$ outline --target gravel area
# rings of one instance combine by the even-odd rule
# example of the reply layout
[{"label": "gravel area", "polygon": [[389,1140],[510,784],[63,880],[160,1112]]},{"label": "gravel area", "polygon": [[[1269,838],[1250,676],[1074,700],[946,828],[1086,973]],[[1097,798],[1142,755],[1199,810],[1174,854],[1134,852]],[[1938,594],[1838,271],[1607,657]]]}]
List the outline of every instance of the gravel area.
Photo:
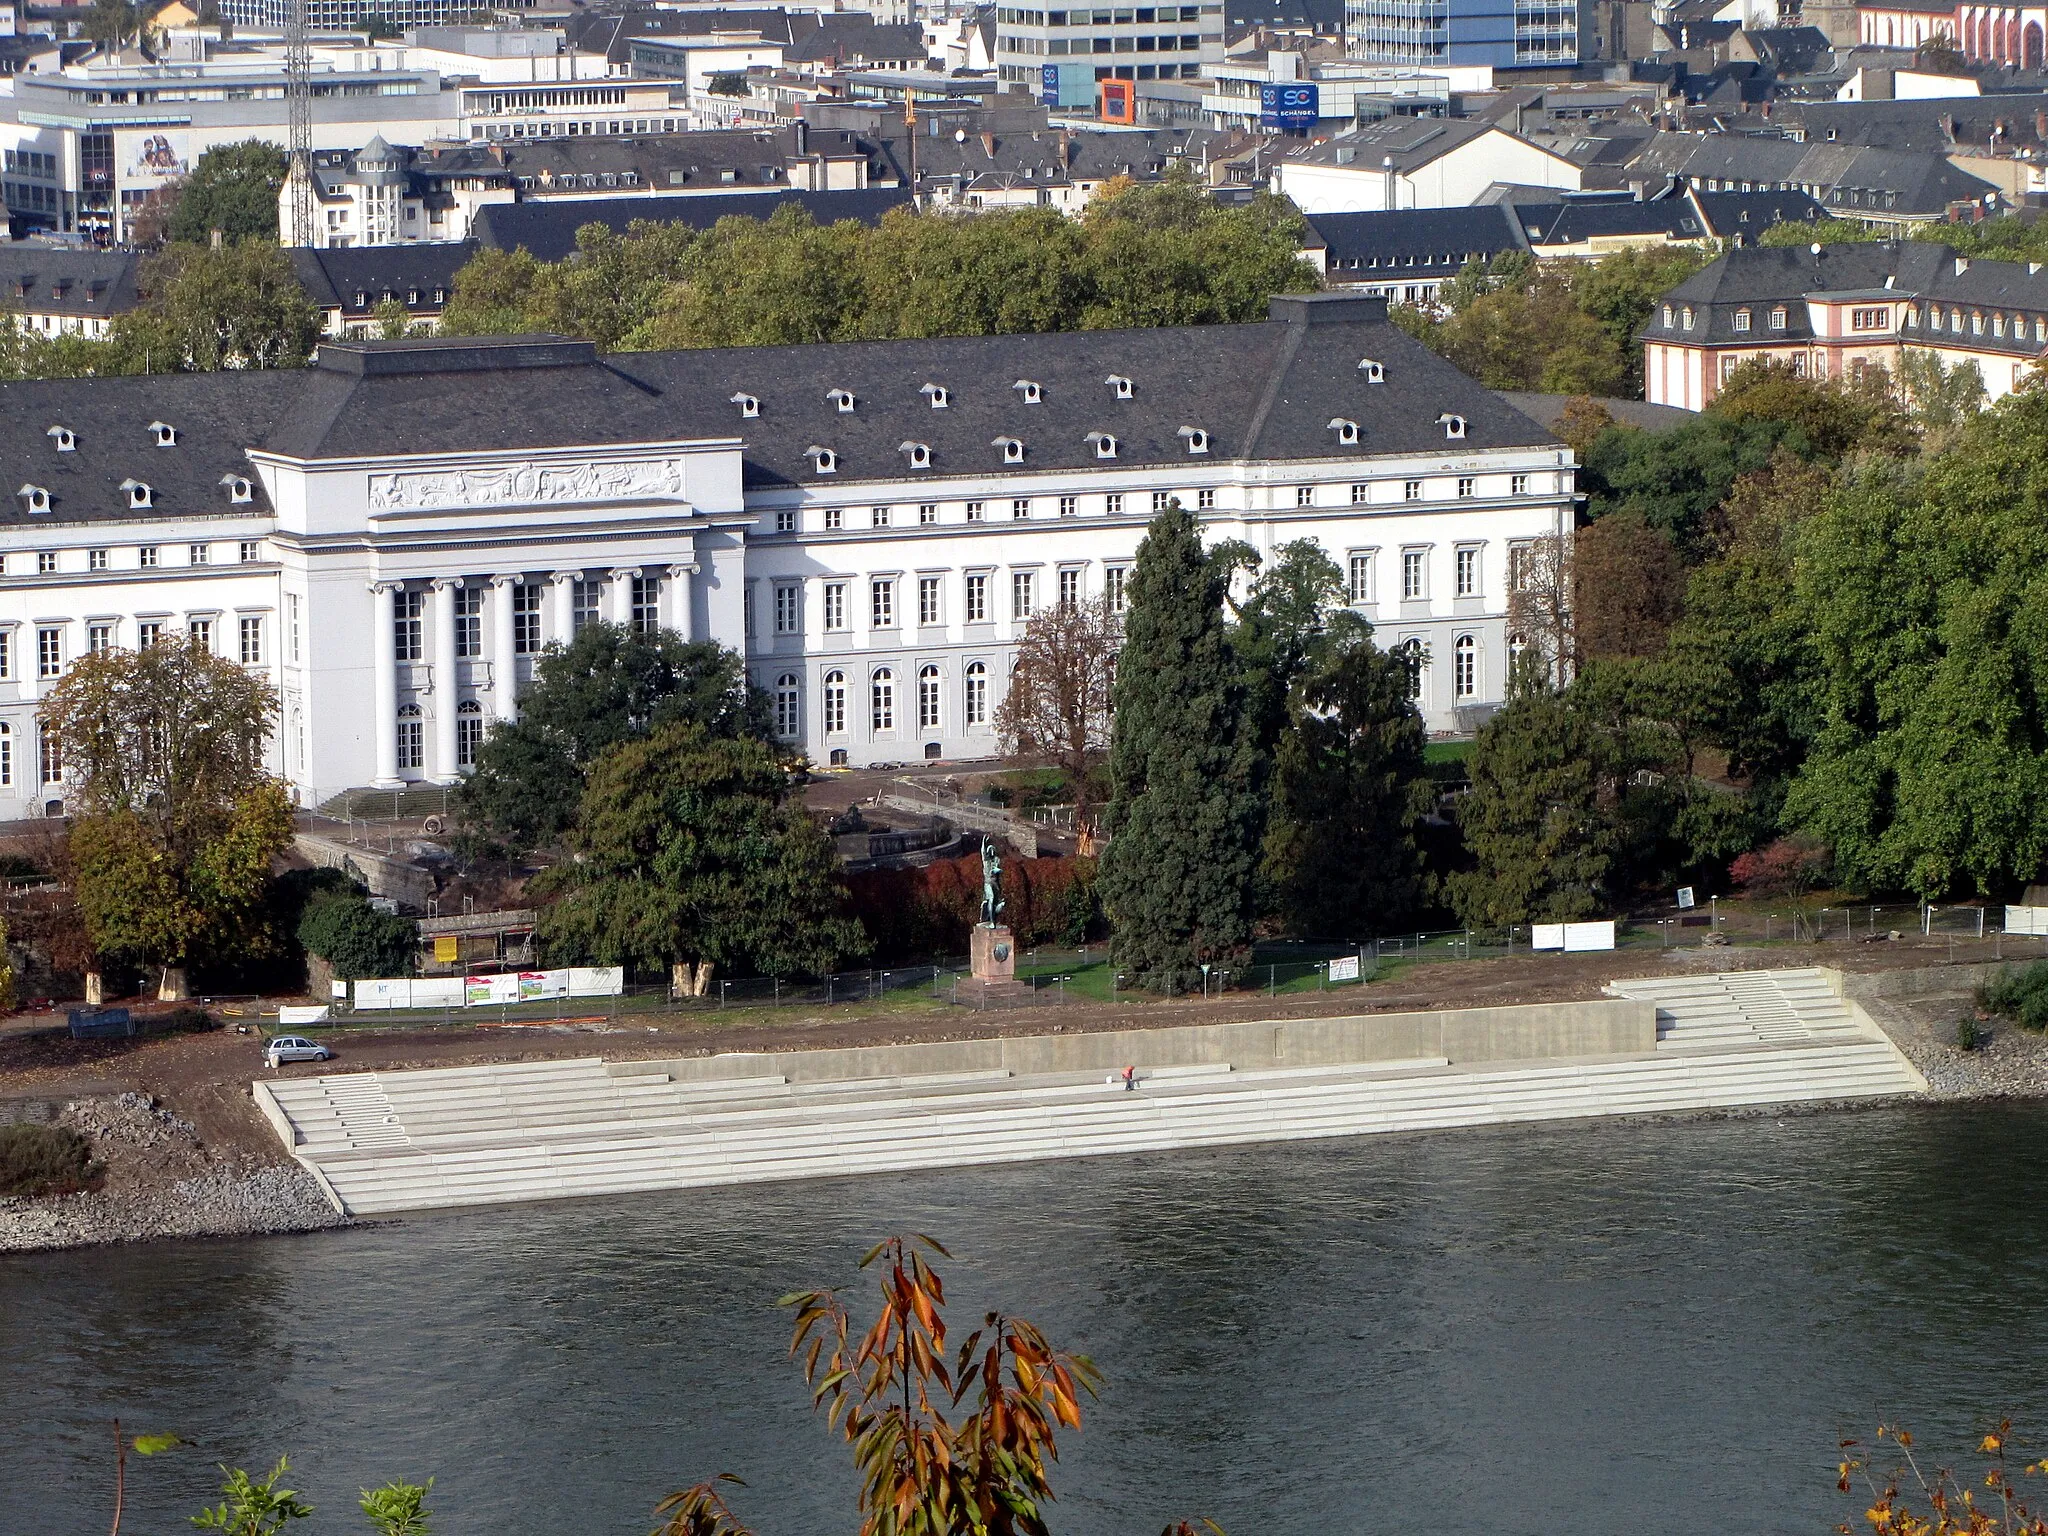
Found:
[{"label": "gravel area", "polygon": [[0,1251],[36,1250],[196,1236],[229,1236],[306,1231],[345,1225],[311,1174],[296,1163],[279,1163],[207,1146],[194,1126],[143,1094],[124,1093],[67,1102],[55,1119],[86,1136],[106,1171],[100,1190],[46,1199],[0,1200]]},{"label": "gravel area", "polygon": [[1998,1019],[1979,1019],[1980,1045],[1966,1053],[1955,1044],[1958,1020],[1978,1012],[1969,993],[1957,992],[1898,999],[1867,998],[1858,1000],[1928,1080],[1931,1098],[1945,1100],[1995,1098],[2048,1097],[2048,1034],[2036,1034]]}]

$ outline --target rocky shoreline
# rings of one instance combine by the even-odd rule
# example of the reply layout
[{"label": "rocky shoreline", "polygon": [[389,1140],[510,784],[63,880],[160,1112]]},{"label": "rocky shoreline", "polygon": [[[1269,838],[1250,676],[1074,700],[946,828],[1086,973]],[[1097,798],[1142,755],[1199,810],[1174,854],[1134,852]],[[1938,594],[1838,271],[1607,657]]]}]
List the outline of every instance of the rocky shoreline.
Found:
[{"label": "rocky shoreline", "polygon": [[142,1094],[125,1094],[67,1102],[53,1118],[86,1136],[106,1171],[101,1189],[51,1198],[0,1200],[0,1252],[48,1250],[183,1237],[242,1236],[312,1231],[348,1225],[310,1173],[294,1162],[268,1162],[246,1155],[219,1156],[202,1144],[193,1126]]}]

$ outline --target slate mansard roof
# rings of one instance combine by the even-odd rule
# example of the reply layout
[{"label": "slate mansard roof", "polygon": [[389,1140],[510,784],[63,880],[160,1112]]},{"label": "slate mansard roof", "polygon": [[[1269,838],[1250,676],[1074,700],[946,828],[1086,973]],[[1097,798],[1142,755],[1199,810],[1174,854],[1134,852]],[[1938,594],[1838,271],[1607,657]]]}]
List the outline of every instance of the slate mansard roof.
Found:
[{"label": "slate mansard roof", "polygon": [[[316,366],[299,372],[0,384],[0,473],[53,490],[52,512],[31,517],[18,497],[9,503],[13,525],[129,517],[119,483],[132,476],[156,486],[156,516],[227,510],[222,475],[248,472],[246,448],[307,460],[738,438],[749,488],[892,484],[886,495],[914,502],[920,482],[984,476],[996,495],[1010,476],[1253,460],[1299,461],[1550,446],[1553,436],[1388,323],[1381,299],[1329,294],[1275,298],[1267,322],[1234,325],[599,355],[589,343],[546,337],[323,343]],[[180,428],[177,448],[153,448],[146,427],[158,418]],[[59,423],[78,433],[75,453],[59,455],[44,432]],[[1332,420],[1356,421],[1360,441],[1342,445]],[[1465,437],[1447,441],[1443,415],[1464,417]],[[814,448],[831,449],[837,471],[820,472]],[[1002,438],[1023,444],[1022,461],[1006,462]],[[1206,434],[1206,453],[1193,453],[1183,429]],[[1099,456],[1099,433],[1116,439],[1113,459]],[[906,443],[925,446],[929,465],[915,465]],[[756,399],[759,415],[747,417],[734,395]],[[853,409],[843,412],[831,392],[850,392]]]}]

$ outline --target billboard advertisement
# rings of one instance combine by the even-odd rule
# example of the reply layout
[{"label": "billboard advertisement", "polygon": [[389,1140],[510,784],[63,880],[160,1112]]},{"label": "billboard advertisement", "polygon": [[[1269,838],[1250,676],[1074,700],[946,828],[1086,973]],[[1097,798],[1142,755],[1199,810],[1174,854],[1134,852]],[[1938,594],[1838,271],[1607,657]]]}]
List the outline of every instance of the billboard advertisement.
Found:
[{"label": "billboard advertisement", "polygon": [[1131,124],[1136,123],[1136,106],[1135,83],[1128,81],[1109,79],[1096,82],[1098,107],[1097,116],[1101,121]]},{"label": "billboard advertisement", "polygon": [[1291,130],[1312,128],[1319,119],[1319,87],[1313,83],[1284,82],[1260,84],[1260,126],[1268,129]]},{"label": "billboard advertisement", "polygon": [[1041,65],[1040,76],[1040,99],[1042,104],[1055,108],[1061,105],[1060,98],[1060,66],[1048,63]]},{"label": "billboard advertisement", "polygon": [[116,134],[116,157],[123,186],[147,185],[188,175],[190,168],[186,133],[151,129]]}]

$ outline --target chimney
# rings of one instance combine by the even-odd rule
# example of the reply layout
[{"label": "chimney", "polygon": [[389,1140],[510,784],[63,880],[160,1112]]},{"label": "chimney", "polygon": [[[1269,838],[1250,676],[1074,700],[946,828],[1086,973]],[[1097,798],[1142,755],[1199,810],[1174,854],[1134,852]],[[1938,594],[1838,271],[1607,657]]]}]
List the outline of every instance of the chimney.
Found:
[{"label": "chimney", "polygon": [[794,122],[794,152],[799,158],[808,154],[808,121],[800,116]]},{"label": "chimney", "polygon": [[2048,143],[2048,111],[2037,111],[2034,115],[2034,124],[2036,139],[2043,143]]},{"label": "chimney", "polygon": [[1383,160],[1384,190],[1385,208],[1390,211],[1396,209],[1398,202],[1398,180],[1394,162],[1391,156],[1385,156]]},{"label": "chimney", "polygon": [[992,162],[995,157],[995,136],[990,132],[983,132],[980,136],[981,142],[986,154]]}]

